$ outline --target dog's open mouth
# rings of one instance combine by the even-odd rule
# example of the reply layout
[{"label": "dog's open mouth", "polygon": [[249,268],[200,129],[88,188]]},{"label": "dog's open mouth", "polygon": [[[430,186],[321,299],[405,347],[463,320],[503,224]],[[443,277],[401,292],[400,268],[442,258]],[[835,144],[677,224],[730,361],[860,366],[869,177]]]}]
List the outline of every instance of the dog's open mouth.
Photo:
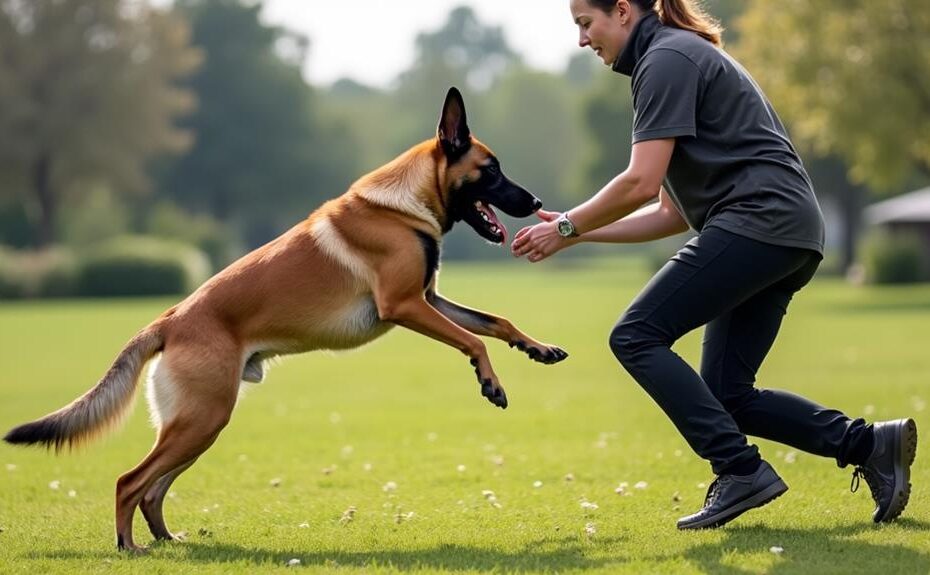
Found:
[{"label": "dog's open mouth", "polygon": [[475,201],[474,207],[481,219],[481,226],[476,230],[486,239],[494,243],[499,244],[505,243],[507,238],[507,230],[494,211],[489,205],[479,201]]}]

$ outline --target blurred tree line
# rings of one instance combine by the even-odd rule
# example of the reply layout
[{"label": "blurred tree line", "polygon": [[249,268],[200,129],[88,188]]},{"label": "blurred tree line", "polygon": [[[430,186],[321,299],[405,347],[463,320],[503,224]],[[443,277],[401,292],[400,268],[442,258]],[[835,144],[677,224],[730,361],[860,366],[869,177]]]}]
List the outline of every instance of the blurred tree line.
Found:
[{"label": "blurred tree line", "polygon": [[[29,249],[58,244],[81,246],[126,233],[168,237],[199,245],[217,266],[281,233],[323,202],[342,193],[353,180],[434,133],[442,97],[451,84],[463,89],[473,132],[497,152],[508,174],[541,197],[549,209],[565,209],[588,197],[628,164],[632,115],[628,79],[608,72],[588,50],[579,50],[560,74],[530,69],[508,43],[503,29],[482,23],[468,6],[454,9],[440,28],[422,32],[416,39],[415,61],[385,90],[343,79],[327,87],[307,85],[300,74],[313,39],[260,21],[261,3],[236,0],[178,0],[169,9],[156,9],[138,0],[0,0],[0,244]],[[705,5],[725,24],[727,48],[745,63],[784,116],[823,197],[842,207],[846,230],[842,264],[851,262],[859,210],[868,195],[899,193],[928,180],[930,167],[930,11],[925,0],[846,1],[706,0]],[[504,257],[507,250],[490,250],[465,230],[452,232],[445,253],[452,257]],[[510,221],[512,232],[524,223]]]}]

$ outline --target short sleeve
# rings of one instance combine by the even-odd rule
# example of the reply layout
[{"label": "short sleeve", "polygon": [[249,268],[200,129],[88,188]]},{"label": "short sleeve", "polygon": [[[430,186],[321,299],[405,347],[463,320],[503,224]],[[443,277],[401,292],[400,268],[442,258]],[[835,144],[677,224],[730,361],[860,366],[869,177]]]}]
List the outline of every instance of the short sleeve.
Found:
[{"label": "short sleeve", "polygon": [[696,116],[702,79],[700,71],[695,63],[679,52],[667,49],[659,49],[647,54],[637,68],[632,87],[634,114],[632,142],[696,135]]}]

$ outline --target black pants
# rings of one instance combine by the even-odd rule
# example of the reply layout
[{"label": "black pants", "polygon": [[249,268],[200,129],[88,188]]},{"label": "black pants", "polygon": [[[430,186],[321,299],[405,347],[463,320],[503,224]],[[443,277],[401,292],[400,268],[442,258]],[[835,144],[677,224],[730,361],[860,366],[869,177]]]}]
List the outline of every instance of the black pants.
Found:
[{"label": "black pants", "polygon": [[[662,408],[697,454],[711,462],[715,474],[754,470],[760,460],[757,448],[747,443],[746,434],[780,442],[814,454],[836,458],[839,466],[861,463],[868,457],[872,439],[871,426],[788,392],[755,388],[755,375],[775,339],[791,297],[811,280],[820,262],[820,255],[813,251],[763,243],[716,228],[709,228],[687,243],[648,283],[613,329],[609,346],[623,366]],[[682,336],[706,323],[700,376],[669,348]]]}]

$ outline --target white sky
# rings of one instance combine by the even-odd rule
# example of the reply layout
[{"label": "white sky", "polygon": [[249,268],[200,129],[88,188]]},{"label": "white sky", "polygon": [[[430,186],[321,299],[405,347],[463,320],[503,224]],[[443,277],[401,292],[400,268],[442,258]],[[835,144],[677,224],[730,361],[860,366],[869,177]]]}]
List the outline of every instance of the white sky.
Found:
[{"label": "white sky", "polygon": [[[312,40],[304,76],[312,84],[329,84],[342,77],[348,77],[369,85],[384,87],[413,62],[415,37],[418,32],[440,28],[453,8],[463,5],[472,6],[482,24],[502,26],[508,43],[532,67],[553,71],[561,70],[574,52],[578,51],[576,30],[570,15],[569,0],[265,0],[263,13],[267,23],[279,25],[304,33]],[[164,5],[171,0],[151,0],[156,4]]]}]

